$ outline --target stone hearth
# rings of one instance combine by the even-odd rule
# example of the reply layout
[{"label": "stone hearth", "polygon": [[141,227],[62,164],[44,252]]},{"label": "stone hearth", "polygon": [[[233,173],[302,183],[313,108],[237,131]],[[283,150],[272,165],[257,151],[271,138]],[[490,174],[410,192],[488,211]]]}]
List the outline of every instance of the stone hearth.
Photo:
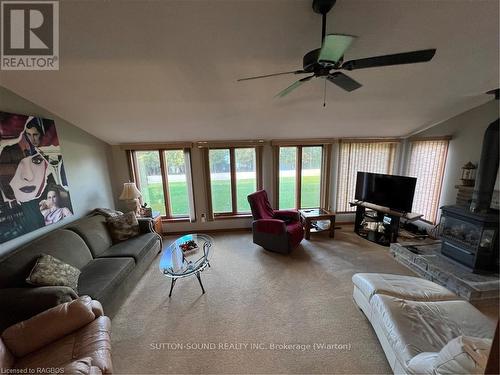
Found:
[{"label": "stone hearth", "polygon": [[499,275],[490,273],[476,274],[472,272],[460,264],[441,254],[441,241],[434,241],[423,243],[394,243],[390,245],[390,251],[396,260],[406,266],[419,275],[443,286],[469,301],[482,301],[498,299],[499,297],[500,284]]}]

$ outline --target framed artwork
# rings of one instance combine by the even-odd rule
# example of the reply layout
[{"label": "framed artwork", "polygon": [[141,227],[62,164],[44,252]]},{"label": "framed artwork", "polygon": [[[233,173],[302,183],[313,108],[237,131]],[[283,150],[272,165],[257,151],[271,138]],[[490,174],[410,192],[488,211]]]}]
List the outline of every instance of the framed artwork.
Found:
[{"label": "framed artwork", "polygon": [[25,115],[0,112],[0,244],[37,229],[60,221],[67,217],[72,216],[73,212],[63,160],[55,124],[53,120]]}]

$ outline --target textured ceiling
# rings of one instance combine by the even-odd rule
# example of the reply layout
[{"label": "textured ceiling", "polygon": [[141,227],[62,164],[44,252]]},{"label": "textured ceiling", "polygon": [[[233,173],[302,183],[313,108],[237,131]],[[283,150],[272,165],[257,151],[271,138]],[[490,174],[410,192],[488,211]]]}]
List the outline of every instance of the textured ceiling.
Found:
[{"label": "textured ceiling", "polygon": [[321,17],[312,11],[311,2],[302,0],[78,1],[60,1],[61,69],[55,72],[0,72],[0,84],[51,111],[109,143],[214,139],[366,136],[402,136],[453,116],[490,100],[483,92],[499,86],[499,2],[495,0],[474,1],[464,0],[421,1],[415,0],[339,0],[328,17],[327,32],[354,34],[359,37],[345,55],[348,59],[437,47],[435,58],[429,63],[355,71],[347,73],[364,86],[350,94],[331,84],[327,85],[327,108],[322,107],[323,80],[313,80],[283,99],[275,99],[274,95],[295,80],[293,75],[237,83],[236,78],[301,68],[303,53],[320,46]]}]

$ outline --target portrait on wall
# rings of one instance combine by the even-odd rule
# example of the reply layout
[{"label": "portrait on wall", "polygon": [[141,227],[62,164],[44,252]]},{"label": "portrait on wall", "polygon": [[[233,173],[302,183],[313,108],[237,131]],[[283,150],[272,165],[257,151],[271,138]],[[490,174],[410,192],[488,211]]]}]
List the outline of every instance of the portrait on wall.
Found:
[{"label": "portrait on wall", "polygon": [[0,244],[37,229],[60,221],[67,217],[72,216],[73,212],[63,160],[55,124],[53,120],[24,115],[0,112]]}]

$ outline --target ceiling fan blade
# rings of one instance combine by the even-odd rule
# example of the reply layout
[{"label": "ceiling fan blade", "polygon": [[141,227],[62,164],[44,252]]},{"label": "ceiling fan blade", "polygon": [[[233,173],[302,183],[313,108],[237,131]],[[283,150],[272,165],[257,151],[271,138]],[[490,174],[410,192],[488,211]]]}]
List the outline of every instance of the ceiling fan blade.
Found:
[{"label": "ceiling fan blade", "polygon": [[307,77],[306,77],[296,81],[292,84],[283,90],[278,93],[275,97],[279,97],[280,98],[284,97],[297,88],[314,77],[314,75],[312,75]]},{"label": "ceiling fan blade", "polygon": [[379,56],[347,61],[342,64],[342,69],[351,70],[375,67],[417,63],[430,61],[433,57],[435,55],[436,49],[428,49],[402,53]]},{"label": "ceiling fan blade", "polygon": [[241,78],[236,81],[241,81],[257,79],[270,77],[275,76],[291,74],[299,74],[310,73],[303,70],[295,70],[297,71],[292,71],[276,73],[251,77]]},{"label": "ceiling fan blade", "polygon": [[323,42],[318,59],[318,62],[323,63],[330,63],[335,64],[341,59],[345,52],[350,46],[356,37],[351,35],[331,34],[327,34],[324,39]]},{"label": "ceiling fan blade", "polygon": [[350,92],[359,88],[363,86],[362,85],[353,79],[346,75],[340,72],[334,72],[326,77],[327,80],[338,86],[346,91]]}]

